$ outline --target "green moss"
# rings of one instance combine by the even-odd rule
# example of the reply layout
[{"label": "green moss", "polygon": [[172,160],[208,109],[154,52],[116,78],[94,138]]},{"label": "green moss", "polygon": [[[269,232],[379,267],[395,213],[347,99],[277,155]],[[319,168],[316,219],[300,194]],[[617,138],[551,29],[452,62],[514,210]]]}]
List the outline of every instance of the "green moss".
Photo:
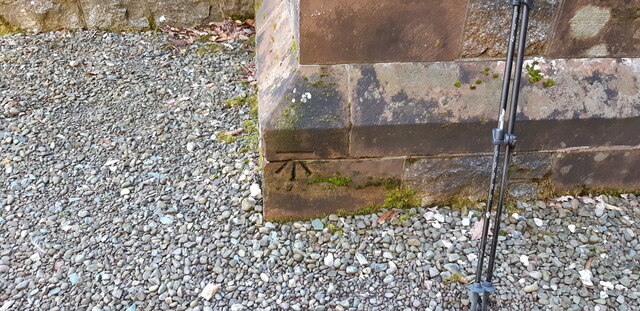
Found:
[{"label": "green moss", "polygon": [[216,134],[216,137],[218,141],[222,141],[226,143],[231,143],[235,142],[238,138],[238,137],[224,133],[221,132],[221,133]]},{"label": "green moss", "polygon": [[482,209],[478,201],[475,201],[463,196],[455,196],[448,200],[437,205],[442,206],[450,206],[452,210],[458,211],[462,212],[469,209],[473,210],[482,211]]},{"label": "green moss", "polygon": [[351,178],[349,177],[340,177],[340,176],[336,174],[330,177],[318,177],[310,179],[308,182],[309,185],[313,184],[322,183],[327,183],[332,184],[333,188],[330,189],[335,189],[335,186],[348,187],[350,182],[351,182]]},{"label": "green moss", "polygon": [[494,73],[493,76],[493,78],[498,78],[500,75],[498,73]]},{"label": "green moss", "polygon": [[550,79],[547,79],[547,81],[543,82],[543,87],[551,87],[555,85],[555,83],[552,79],[548,78]]},{"label": "green moss", "polygon": [[332,86],[336,84],[334,83],[326,83],[322,78],[308,84],[313,87],[318,87],[327,88]]},{"label": "green moss", "polygon": [[253,19],[255,18],[255,14],[231,14],[229,17],[233,20],[245,21],[249,19]]},{"label": "green moss", "polygon": [[255,121],[251,120],[246,120],[244,121],[243,122],[244,128],[246,133],[257,133],[258,129],[256,124]]},{"label": "green moss", "polygon": [[485,70],[485,72],[488,72],[492,69],[490,67],[486,67]]},{"label": "green moss", "polygon": [[417,192],[414,190],[406,187],[404,188],[399,188],[391,190],[387,192],[386,197],[382,205],[382,208],[392,209],[395,208],[410,208],[419,206],[420,202],[415,196]]},{"label": "green moss", "polygon": [[461,88],[461,83],[462,82],[458,81],[454,83],[454,86],[459,88],[460,86]]},{"label": "green moss", "polygon": [[18,27],[13,26],[6,21],[1,15],[0,17],[0,36],[4,35],[8,35],[25,32],[23,30]]},{"label": "green moss", "polygon": [[476,80],[476,84],[481,84],[482,82],[482,80],[478,80],[480,79]]},{"label": "green moss", "polygon": [[535,83],[541,81],[543,78],[543,76],[540,71],[541,70],[535,69],[535,66],[539,64],[539,62],[535,61],[530,65],[528,65],[525,67],[527,71],[530,76],[529,81],[531,83]]},{"label": "green moss", "polygon": [[258,115],[258,100],[257,95],[253,94],[246,97],[239,96],[234,98],[228,99],[225,103],[230,106],[233,107],[248,106],[249,112],[252,117],[257,119]]},{"label": "green moss", "polygon": [[254,3],[254,13],[257,13],[261,6],[262,6],[263,0],[255,0]]},{"label": "green moss", "polygon": [[384,187],[388,191],[399,188],[401,184],[400,180],[396,178],[379,178],[378,180],[374,180],[373,177],[369,176],[369,180],[365,183],[361,185],[354,186],[353,188],[358,190],[370,187],[376,187],[380,186]]},{"label": "green moss", "polygon": [[212,36],[213,35],[208,33],[206,34],[205,34],[199,37],[196,41],[202,43],[210,42],[209,41],[209,40]]},{"label": "green moss", "polygon": [[199,56],[203,56],[208,53],[213,53],[218,50],[220,46],[218,44],[214,43],[209,43],[207,44],[206,44],[197,48],[196,52],[197,52]]},{"label": "green moss", "polygon": [[465,280],[463,275],[457,273],[453,273],[452,275],[442,280],[446,284],[456,284],[454,283],[466,284]]},{"label": "green moss", "polygon": [[148,16],[147,17],[147,21],[148,25],[146,29],[144,30],[150,30],[154,31],[154,34],[157,34],[158,29],[159,31],[159,27],[157,24],[154,16],[152,15]]},{"label": "green moss", "polygon": [[577,194],[582,196],[589,195],[595,196],[604,195],[618,197],[623,194],[633,194],[640,197],[640,189],[633,190],[616,188],[612,187],[599,187],[593,188],[583,184],[575,186],[575,190],[567,193],[561,193],[564,194]]},{"label": "green moss", "polygon": [[381,205],[373,203],[374,202],[369,202],[369,204],[362,208],[356,210],[350,211],[339,210],[335,213],[339,216],[342,217],[352,216],[363,215],[377,214],[382,209]]}]

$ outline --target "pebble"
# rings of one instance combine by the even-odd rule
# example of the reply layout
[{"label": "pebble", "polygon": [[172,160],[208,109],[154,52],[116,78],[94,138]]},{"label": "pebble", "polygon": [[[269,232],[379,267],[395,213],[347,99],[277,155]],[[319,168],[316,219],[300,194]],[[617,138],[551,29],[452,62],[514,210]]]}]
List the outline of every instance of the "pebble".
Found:
[{"label": "pebble", "polygon": [[316,219],[312,220],[311,224],[314,229],[315,230],[319,231],[324,229],[324,225],[322,221],[319,219]]},{"label": "pebble", "polygon": [[174,220],[173,221],[173,217],[167,215],[160,217],[160,221],[162,224],[169,225],[173,224]]},{"label": "pebble", "polygon": [[533,284],[528,285],[523,288],[523,291],[527,293],[529,293],[536,292],[539,288],[538,284],[537,283],[533,283]]},{"label": "pebble", "polygon": [[17,290],[21,290],[27,288],[28,284],[29,284],[29,280],[25,280],[21,282],[16,285],[15,288]]},{"label": "pebble", "polygon": [[252,211],[253,210],[256,202],[248,198],[244,198],[241,202],[241,207],[243,211],[248,212]]},{"label": "pebble", "polygon": [[542,277],[542,273],[539,271],[532,271],[528,273],[530,274],[529,275],[533,278],[537,280],[540,280]]}]

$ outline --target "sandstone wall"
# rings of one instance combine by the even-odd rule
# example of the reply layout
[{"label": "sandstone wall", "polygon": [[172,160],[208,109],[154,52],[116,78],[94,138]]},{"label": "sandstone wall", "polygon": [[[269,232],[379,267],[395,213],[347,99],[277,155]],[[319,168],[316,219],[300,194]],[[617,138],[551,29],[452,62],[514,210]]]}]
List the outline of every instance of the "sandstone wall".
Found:
[{"label": "sandstone wall", "polygon": [[166,0],[162,1],[140,0],[0,0],[0,16],[10,24],[28,30],[83,29],[134,30],[149,28],[154,25],[189,26],[202,25],[212,21],[220,21],[226,16],[244,17],[253,15],[253,0]]}]

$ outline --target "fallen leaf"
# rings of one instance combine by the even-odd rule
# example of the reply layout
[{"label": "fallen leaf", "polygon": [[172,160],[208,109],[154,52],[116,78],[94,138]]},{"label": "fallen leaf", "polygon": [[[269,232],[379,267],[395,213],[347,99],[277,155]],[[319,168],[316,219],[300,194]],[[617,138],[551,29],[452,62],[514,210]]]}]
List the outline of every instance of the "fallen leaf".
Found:
[{"label": "fallen leaf", "polygon": [[226,132],[225,135],[235,136],[243,132],[244,129],[236,129],[238,130],[230,131]]},{"label": "fallen leaf", "polygon": [[559,198],[556,199],[557,201],[562,202],[566,202],[570,200],[573,200],[574,198],[573,196],[567,195],[568,196],[563,196]]},{"label": "fallen leaf", "polygon": [[579,198],[584,202],[582,203],[589,204],[595,204],[596,202],[593,198],[586,196],[582,197]]},{"label": "fallen leaf", "polygon": [[482,236],[483,228],[485,219],[482,219],[481,220],[475,223],[473,228],[470,232],[472,241],[473,240],[479,240]]},{"label": "fallen leaf", "polygon": [[381,224],[388,220],[390,220],[394,217],[399,214],[399,212],[392,210],[390,211],[388,211],[381,216],[377,221],[380,225]]},{"label": "fallen leaf", "polygon": [[100,74],[97,72],[91,71],[93,72],[87,72],[86,75],[89,76],[94,76]]},{"label": "fallen leaf", "polygon": [[589,258],[585,264],[585,269],[590,269],[591,267],[592,262],[594,261],[595,257],[590,257],[592,258]]},{"label": "fallen leaf", "polygon": [[176,48],[180,48],[185,47],[193,43],[193,41],[188,39],[170,39],[166,42],[170,45]]}]

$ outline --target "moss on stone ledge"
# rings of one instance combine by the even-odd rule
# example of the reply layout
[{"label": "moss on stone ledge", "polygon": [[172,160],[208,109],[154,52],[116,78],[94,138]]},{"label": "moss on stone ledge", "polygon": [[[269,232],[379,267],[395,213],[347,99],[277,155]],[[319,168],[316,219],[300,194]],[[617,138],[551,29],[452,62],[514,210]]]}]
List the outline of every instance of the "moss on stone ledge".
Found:
[{"label": "moss on stone ledge", "polygon": [[3,35],[9,35],[24,32],[23,30],[18,27],[13,26],[8,22],[1,16],[0,17],[0,36]]}]

